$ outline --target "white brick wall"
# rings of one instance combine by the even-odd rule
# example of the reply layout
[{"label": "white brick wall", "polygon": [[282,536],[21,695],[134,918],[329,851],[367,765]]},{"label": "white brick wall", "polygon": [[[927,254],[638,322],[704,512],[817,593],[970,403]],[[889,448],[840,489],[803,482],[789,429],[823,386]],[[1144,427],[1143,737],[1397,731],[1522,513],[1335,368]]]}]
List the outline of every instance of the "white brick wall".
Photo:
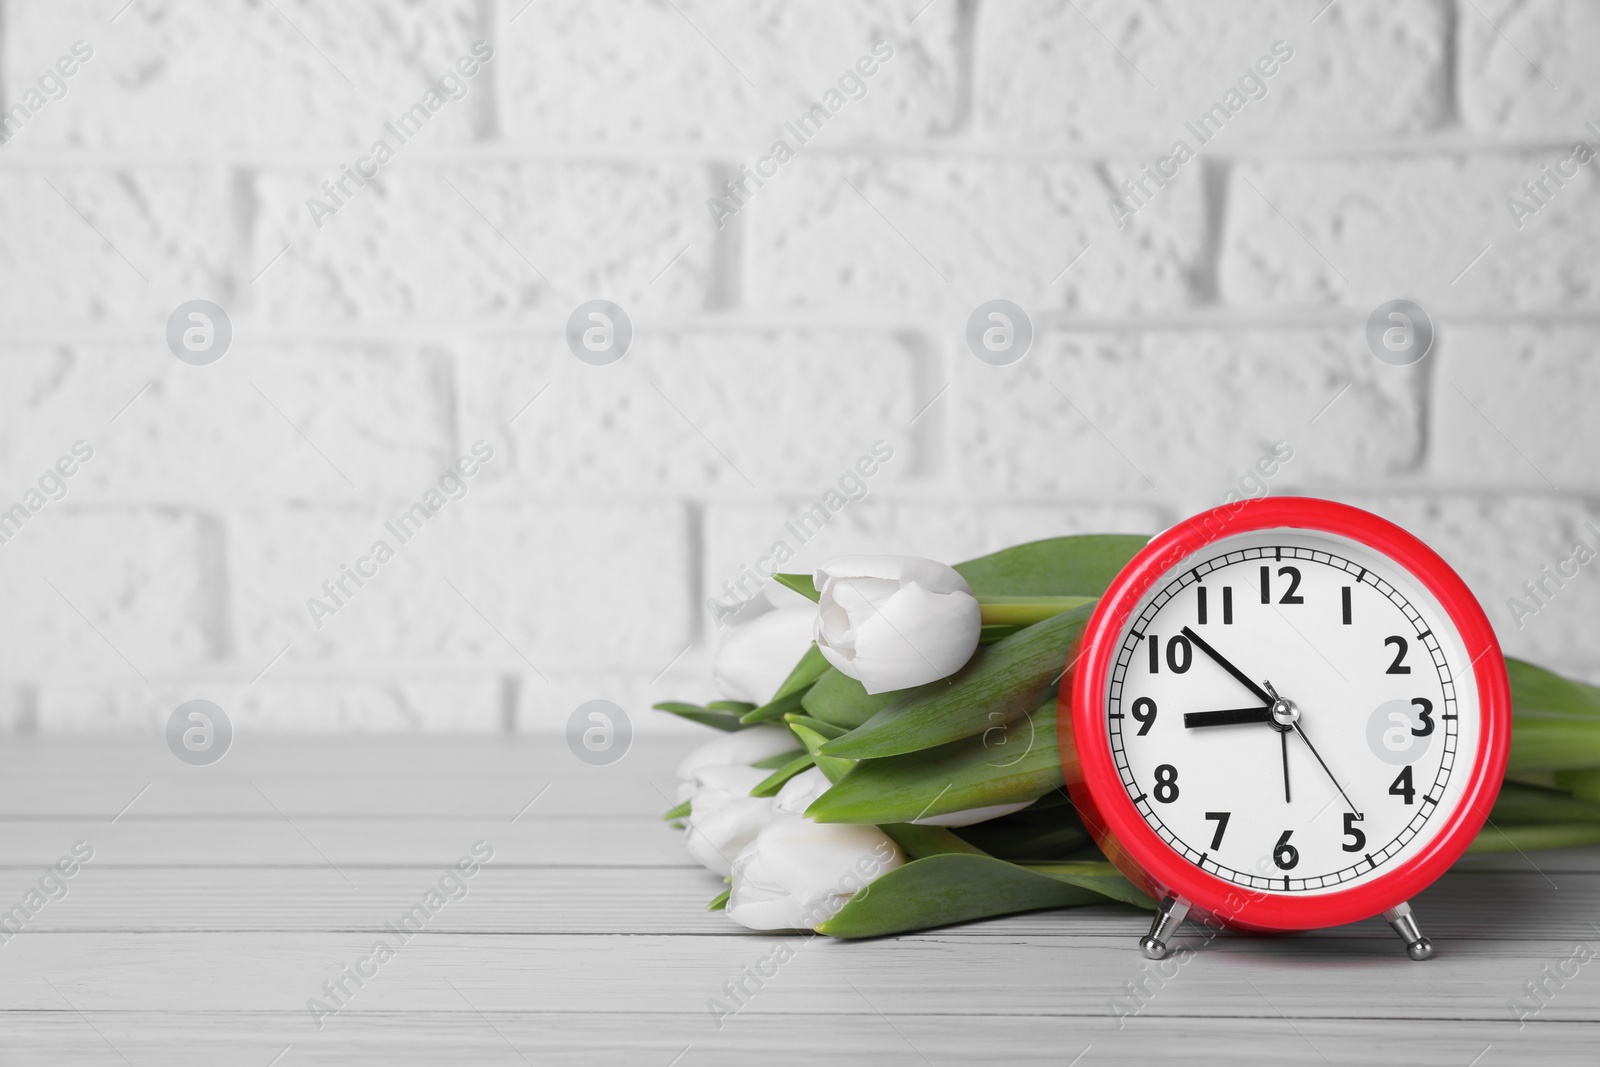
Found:
[{"label": "white brick wall", "polygon": [[[9,0],[0,6],[0,104],[25,120],[0,147],[0,510],[82,439],[95,455],[0,553],[0,728],[18,731],[157,730],[181,700],[215,699],[244,731],[556,730],[583,699],[616,699],[654,730],[649,699],[712,696],[705,673],[716,634],[701,605],[880,438],[896,454],[795,565],[847,550],[901,550],[957,559],[1032,537],[1089,530],[1152,531],[1220,499],[1278,439],[1296,449],[1271,488],[1344,498],[1394,517],[1436,544],[1474,586],[1511,651],[1600,678],[1600,572],[1585,570],[1520,628],[1505,605],[1599,515],[1600,162],[1548,182],[1576,141],[1600,142],[1600,7],[1577,0],[1223,0],[1199,5],[1142,0],[675,0],[361,0],[349,3]],[[442,512],[318,629],[306,605],[480,439],[496,453]],[[480,39],[494,53],[365,186],[348,186],[320,226],[307,207]],[[1410,369],[1379,363],[1362,339],[1369,311],[1399,296],[1419,300],[1438,325],[1433,353]],[[963,342],[967,314],[993,297],[1026,307],[1038,332],[1029,356],[1009,368],[979,363]],[[218,301],[234,322],[232,350],[210,367],[179,363],[163,342],[168,313],[194,297]],[[636,329],[627,357],[603,368],[578,361],[563,342],[568,313],[594,297],[620,302]],[[1233,90],[1247,101],[1203,147],[1186,126]],[[782,138],[795,154],[736,200],[726,188]],[[832,89],[843,104],[805,144],[786,126]],[[1141,176],[1182,139],[1199,151],[1160,189]],[[1149,198],[1120,229],[1106,201],[1142,179]],[[94,52],[60,82],[49,75],[80,39]],[[1248,78],[1280,40],[1294,55]],[[1539,209],[1518,222],[1506,204],[1515,195]],[[707,200],[738,209],[717,225]],[[1521,186],[1546,180],[1537,206]]]}]

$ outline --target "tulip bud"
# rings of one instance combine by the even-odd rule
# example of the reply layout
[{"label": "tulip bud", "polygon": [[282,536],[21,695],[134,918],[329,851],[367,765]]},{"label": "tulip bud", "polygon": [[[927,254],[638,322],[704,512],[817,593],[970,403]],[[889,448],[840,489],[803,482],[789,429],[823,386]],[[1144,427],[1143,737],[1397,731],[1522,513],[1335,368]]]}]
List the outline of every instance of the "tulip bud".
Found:
[{"label": "tulip bud", "polygon": [[709,870],[724,877],[730,874],[732,861],[740,852],[772,819],[774,808],[774,797],[736,797],[703,813],[691,812],[686,829],[686,846],[691,858]]},{"label": "tulip bud", "polygon": [[696,769],[680,794],[681,799],[688,799],[691,804],[691,812],[706,813],[738,797],[748,796],[753,788],[768,777],[771,772],[748,766],[718,763]]},{"label": "tulip bud", "polygon": [[728,699],[763,705],[770,701],[809,647],[816,613],[812,607],[773,609],[733,628],[722,641],[713,662],[713,676],[720,692]]},{"label": "tulip bud", "polygon": [[821,770],[812,767],[796,775],[783,785],[775,797],[777,811],[784,811],[796,814],[803,814],[813,801],[831,787],[831,783]]},{"label": "tulip bud", "polygon": [[861,682],[869,695],[905,689],[946,677],[964,666],[977,648],[982,627],[980,607],[965,580],[950,567],[932,560],[895,556],[851,556],[830,560],[816,571],[813,579],[821,594],[814,632],[817,645],[828,662],[843,673]]},{"label": "tulip bud", "polygon": [[769,821],[773,813],[774,797],[756,798],[749,795],[750,790],[766,778],[770,772],[748,766],[720,763],[698,768],[691,779],[690,811],[685,830],[686,847],[692,858],[706,868],[725,877],[730,873],[732,859]]},{"label": "tulip bud", "polygon": [[686,782],[692,780],[696,772],[705,767],[726,764],[749,766],[761,760],[800,748],[800,744],[785,725],[771,723],[758,725],[724,734],[694,750],[680,762],[676,770],[677,777]]},{"label": "tulip bud", "polygon": [[737,855],[732,866],[732,886],[725,913],[737,923],[754,930],[810,929],[834,916],[854,895],[881,875],[907,862],[899,847],[874,825],[821,824],[783,810]]}]

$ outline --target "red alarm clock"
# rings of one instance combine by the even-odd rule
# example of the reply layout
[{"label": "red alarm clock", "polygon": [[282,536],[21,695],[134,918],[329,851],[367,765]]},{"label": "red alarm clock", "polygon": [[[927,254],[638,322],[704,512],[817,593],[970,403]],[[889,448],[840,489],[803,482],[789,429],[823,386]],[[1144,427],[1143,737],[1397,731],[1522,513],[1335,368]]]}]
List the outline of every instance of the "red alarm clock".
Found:
[{"label": "red alarm clock", "polygon": [[1155,537],[1113,580],[1085,627],[1074,662],[1063,677],[1058,706],[1062,766],[1073,802],[1101,849],[1122,872],[1162,904],[1142,947],[1151,959],[1165,956],[1168,939],[1185,918],[1251,931],[1287,931],[1334,926],[1383,914],[1419,961],[1433,954],[1407,903],[1460,858],[1489,815],[1505,771],[1510,741],[1510,695],[1504,660],[1485,613],[1459,576],[1423,542],[1384,519],[1350,506],[1310,498],[1267,498],[1234,503],[1197,515]]}]

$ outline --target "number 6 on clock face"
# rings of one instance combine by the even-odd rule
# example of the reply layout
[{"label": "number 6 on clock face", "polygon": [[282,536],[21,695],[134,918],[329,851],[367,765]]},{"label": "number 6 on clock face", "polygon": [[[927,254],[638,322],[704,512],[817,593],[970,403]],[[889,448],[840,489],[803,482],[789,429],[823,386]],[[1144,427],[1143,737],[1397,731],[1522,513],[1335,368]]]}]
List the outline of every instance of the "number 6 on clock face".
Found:
[{"label": "number 6 on clock face", "polygon": [[1447,565],[1413,537],[1373,515],[1327,501],[1276,499],[1231,505],[1197,517],[1153,540],[1113,583],[1086,627],[1080,658],[1062,687],[1063,763],[1074,799],[1106,852],[1132,878],[1157,897],[1172,897],[1225,924],[1266,929],[1298,929],[1349,922],[1396,907],[1447,868],[1480,828],[1504,772],[1510,709],[1502,658],[1481,609]]}]

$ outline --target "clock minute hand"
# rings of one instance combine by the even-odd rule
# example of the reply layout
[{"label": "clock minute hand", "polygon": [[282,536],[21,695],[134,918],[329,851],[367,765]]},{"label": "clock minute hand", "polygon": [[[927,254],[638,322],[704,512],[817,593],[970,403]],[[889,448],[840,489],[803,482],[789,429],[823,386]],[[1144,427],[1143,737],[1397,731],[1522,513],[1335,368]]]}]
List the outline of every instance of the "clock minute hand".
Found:
[{"label": "clock minute hand", "polygon": [[1183,719],[1185,728],[1206,727],[1258,723],[1266,723],[1271,721],[1271,707],[1249,707],[1241,708],[1185,713]]},{"label": "clock minute hand", "polygon": [[1182,635],[1231,674],[1237,680],[1247,688],[1265,705],[1271,706],[1273,698],[1261,687],[1219,653],[1190,627],[1184,626],[1180,631]]}]

